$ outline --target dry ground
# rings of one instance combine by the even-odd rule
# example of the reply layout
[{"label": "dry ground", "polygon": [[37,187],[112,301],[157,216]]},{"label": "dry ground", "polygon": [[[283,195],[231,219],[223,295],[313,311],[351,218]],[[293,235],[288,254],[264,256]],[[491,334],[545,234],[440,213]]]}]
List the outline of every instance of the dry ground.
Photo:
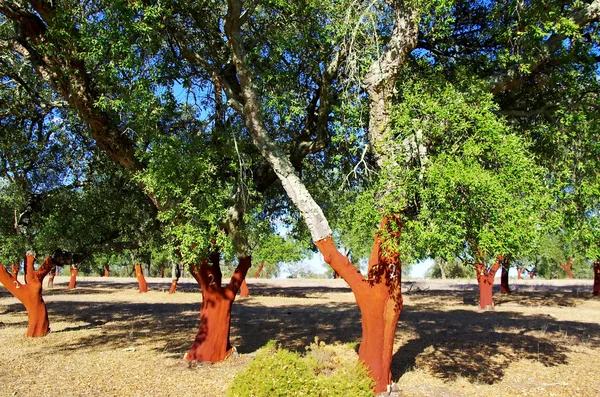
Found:
[{"label": "dry ground", "polygon": [[[317,336],[327,342],[355,342],[360,340],[360,318],[351,293],[342,280],[249,280],[252,297],[236,301],[232,315],[232,341],[241,355],[222,363],[190,369],[180,360],[193,341],[197,329],[200,294],[194,281],[184,280],[177,295],[168,295],[169,279],[149,279],[150,293],[139,294],[133,279],[81,278],[76,290],[66,291],[67,278],[56,277],[55,288],[43,292],[49,311],[52,333],[43,338],[25,339],[26,313],[16,299],[0,287],[0,372],[2,376],[0,396],[222,396],[235,374],[246,366],[257,349],[273,338],[290,349],[301,349]],[[591,284],[578,282],[543,283],[528,280],[520,282],[512,296],[495,295],[496,311],[481,312],[476,308],[477,293],[472,282],[405,282],[404,309],[398,327],[393,367],[393,375],[405,396],[600,396],[600,299],[590,297]]]}]

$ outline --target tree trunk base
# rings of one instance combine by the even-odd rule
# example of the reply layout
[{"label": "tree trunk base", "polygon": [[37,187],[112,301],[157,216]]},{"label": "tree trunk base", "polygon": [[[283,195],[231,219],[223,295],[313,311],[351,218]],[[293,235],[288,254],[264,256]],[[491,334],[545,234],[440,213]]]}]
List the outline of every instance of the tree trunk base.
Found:
[{"label": "tree trunk base", "polygon": [[176,291],[177,286],[178,282],[177,280],[172,280],[172,283],[169,292],[169,294],[174,294]]},{"label": "tree trunk base", "polygon": [[228,357],[232,351],[232,347],[229,340],[230,334],[230,324],[232,301],[224,297],[217,293],[213,294],[209,293],[203,291],[203,300],[200,315],[200,326],[194,342],[184,357],[187,362],[211,362],[213,363],[221,361]]},{"label": "tree trunk base", "polygon": [[245,279],[241,284],[239,292],[240,297],[249,297],[249,289]]}]

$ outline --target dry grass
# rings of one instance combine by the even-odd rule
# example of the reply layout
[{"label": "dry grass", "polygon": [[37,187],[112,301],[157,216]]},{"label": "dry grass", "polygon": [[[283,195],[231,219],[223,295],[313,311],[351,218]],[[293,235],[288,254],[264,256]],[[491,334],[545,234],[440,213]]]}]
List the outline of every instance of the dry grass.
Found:
[{"label": "dry grass", "polygon": [[[360,316],[351,293],[340,280],[312,280],[250,281],[252,297],[235,302],[232,317],[232,341],[241,355],[221,363],[191,369],[180,359],[191,344],[196,333],[200,295],[194,281],[183,282],[177,295],[167,295],[170,280],[149,280],[150,293],[138,294],[133,279],[82,278],[76,291],[65,291],[67,278],[57,278],[56,288],[44,292],[53,332],[44,338],[26,339],[24,335],[27,318],[22,306],[0,287],[0,368],[3,378],[0,396],[72,396],[103,395],[144,396],[222,396],[234,375],[246,366],[255,351],[271,339],[279,340],[285,347],[302,349],[317,337],[327,342],[355,342],[360,340]],[[482,313],[476,308],[477,292],[450,282],[442,289],[434,284],[411,289],[404,294],[405,306],[398,328],[393,366],[393,374],[405,396],[552,396],[600,396],[600,300],[576,291],[536,286],[537,291],[526,292],[524,288],[510,296],[495,295],[496,311]]]}]

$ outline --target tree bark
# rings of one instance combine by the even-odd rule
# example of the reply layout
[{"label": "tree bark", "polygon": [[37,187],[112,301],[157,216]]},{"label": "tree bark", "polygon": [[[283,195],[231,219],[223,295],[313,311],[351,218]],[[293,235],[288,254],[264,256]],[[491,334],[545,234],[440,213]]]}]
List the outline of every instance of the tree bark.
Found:
[{"label": "tree bark", "polygon": [[502,261],[501,272],[501,282],[500,286],[501,288],[500,292],[503,294],[507,294],[511,293],[511,290],[509,286],[509,266],[507,258],[503,258],[505,259]]},{"label": "tree bark", "polygon": [[210,256],[210,262],[206,259],[199,267],[190,264],[190,271],[200,286],[203,298],[200,313],[200,323],[197,335],[190,349],[183,358],[189,362],[216,362],[224,360],[232,353],[232,347],[230,341],[230,329],[231,307],[242,283],[251,264],[251,257],[238,258],[239,263],[227,288],[221,285],[222,277],[219,265],[220,254],[216,252]]},{"label": "tree bark", "polygon": [[67,289],[72,289],[76,288],[76,280],[78,273],[78,269],[71,265],[70,268],[70,278],[69,283]]},{"label": "tree bark", "polygon": [[48,288],[53,288],[53,284],[56,273],[56,266],[52,268],[49,274],[48,285],[47,283]]},{"label": "tree bark", "polygon": [[13,275],[9,274],[5,267],[0,264],[0,281],[10,293],[18,299],[25,306],[28,316],[28,324],[26,336],[31,337],[39,337],[45,335],[50,331],[47,311],[45,303],[42,297],[42,283],[44,278],[56,264],[56,258],[54,256],[48,256],[37,271],[33,270],[33,265],[35,257],[29,253],[26,258],[26,263],[30,265],[29,280],[29,284],[21,284]]},{"label": "tree bark", "polygon": [[148,289],[146,281],[143,272],[142,268],[140,264],[134,264],[136,276],[138,283],[139,287],[139,291],[140,293],[144,293],[148,292]]},{"label": "tree bark", "polygon": [[490,310],[494,308],[493,297],[493,286],[495,274],[500,267],[504,257],[501,255],[496,258],[494,265],[488,270],[482,258],[476,260],[475,266],[476,266],[477,279],[479,287],[480,297],[480,308],[484,310]]},{"label": "tree bark", "polygon": [[241,284],[239,293],[240,297],[249,297],[249,289],[246,280],[243,280],[242,284]]},{"label": "tree bark", "polygon": [[110,275],[110,273],[109,264],[105,264],[104,269],[104,277],[109,277]]},{"label": "tree bark", "polygon": [[254,278],[259,278],[260,274],[260,273],[262,270],[264,266],[264,262],[261,262],[258,268],[254,274]]},{"label": "tree bark", "polygon": [[438,261],[438,267],[440,268],[441,278],[443,280],[447,279],[446,278],[445,270],[444,267],[444,263],[442,263],[446,261],[440,259],[440,261]]},{"label": "tree bark", "polygon": [[[364,278],[355,266],[342,254],[338,251],[331,237],[315,242],[327,263],[348,283],[354,294],[361,313],[362,329],[362,337],[359,352],[359,359],[366,364],[372,377],[376,384],[376,392],[385,391],[392,382],[391,365],[393,351],[394,337],[398,320],[402,310],[403,302],[401,292],[401,264],[399,258],[399,253],[381,248],[385,241],[379,234],[375,236],[372,253],[369,262],[368,279]],[[383,217],[380,228],[380,233],[386,230],[388,238],[396,240],[400,238],[400,224],[397,218],[392,219],[396,224],[396,229],[393,228],[389,217]]]},{"label": "tree bark", "polygon": [[567,274],[568,278],[573,279],[574,277],[571,271],[572,265],[572,259],[573,258],[569,257],[566,263],[562,263],[560,261],[559,264]]},{"label": "tree bark", "polygon": [[599,296],[600,294],[600,261],[596,261],[593,266],[594,274],[593,295],[595,296]]},{"label": "tree bark", "polygon": [[19,268],[20,268],[18,264],[15,264],[11,265],[11,277],[14,279],[12,280],[18,281],[18,276]]},{"label": "tree bark", "polygon": [[517,267],[517,279],[519,280],[523,279],[522,274],[522,273],[525,268],[517,264],[516,269]]},{"label": "tree bark", "polygon": [[169,295],[175,293],[180,275],[180,269],[178,264],[173,263],[172,265],[171,274],[172,281],[171,286],[169,291]]}]

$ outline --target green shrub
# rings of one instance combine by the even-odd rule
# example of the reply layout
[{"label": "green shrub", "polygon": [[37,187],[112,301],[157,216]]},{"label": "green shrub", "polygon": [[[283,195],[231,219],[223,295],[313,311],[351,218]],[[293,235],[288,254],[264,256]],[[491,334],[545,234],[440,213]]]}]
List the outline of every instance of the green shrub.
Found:
[{"label": "green shrub", "polygon": [[307,353],[303,356],[297,353],[280,348],[272,341],[258,351],[256,357],[244,371],[236,375],[228,391],[228,395],[232,397],[239,397],[252,396],[256,397],[277,396],[372,396],[373,381],[369,377],[367,371],[363,364],[358,361],[358,357],[352,346],[339,344],[328,345],[316,339],[314,343],[307,347]]}]

